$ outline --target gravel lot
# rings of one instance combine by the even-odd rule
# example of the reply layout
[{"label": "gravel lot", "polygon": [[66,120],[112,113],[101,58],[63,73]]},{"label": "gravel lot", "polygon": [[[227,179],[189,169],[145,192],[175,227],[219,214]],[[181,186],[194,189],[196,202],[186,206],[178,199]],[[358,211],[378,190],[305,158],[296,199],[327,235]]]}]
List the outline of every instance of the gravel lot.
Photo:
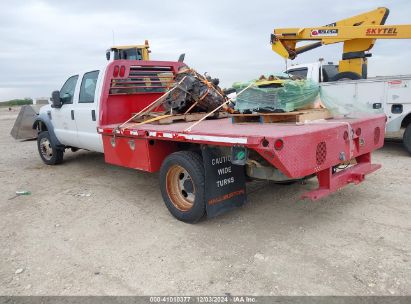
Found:
[{"label": "gravel lot", "polygon": [[[350,186],[331,196],[316,202],[300,201],[299,196],[304,190],[315,185],[315,181],[285,186],[262,182],[249,185],[249,203],[242,208],[216,218],[193,225],[181,223],[173,218],[163,204],[158,184],[158,175],[139,172],[105,164],[103,155],[84,151],[66,153],[64,163],[59,166],[45,166],[37,155],[36,141],[16,142],[8,135],[18,113],[0,107],[0,184],[0,295],[9,295],[199,295],[247,294],[256,295],[411,295],[411,158],[399,143],[389,143],[374,155],[375,162],[383,164],[383,168],[370,176],[360,186]],[[15,190],[30,190],[32,195],[15,197]]]}]

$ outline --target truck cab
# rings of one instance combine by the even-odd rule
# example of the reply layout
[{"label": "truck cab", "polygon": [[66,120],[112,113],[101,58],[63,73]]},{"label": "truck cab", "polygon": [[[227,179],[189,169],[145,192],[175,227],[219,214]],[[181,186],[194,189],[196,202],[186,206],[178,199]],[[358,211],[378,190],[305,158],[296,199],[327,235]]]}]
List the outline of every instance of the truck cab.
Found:
[{"label": "truck cab", "polygon": [[[101,136],[97,132],[97,127],[99,119],[100,102],[105,74],[106,65],[97,69],[85,71],[69,76],[59,90],[52,93],[52,104],[42,107],[39,112],[39,116],[35,122],[35,126],[41,131],[47,130],[48,134],[53,142],[62,150],[68,148],[75,150],[82,149],[99,152],[103,152],[103,145]],[[147,39],[143,45],[114,46],[106,51],[106,58],[110,63],[114,61],[129,60],[137,61],[144,60],[149,60],[149,44]],[[57,161],[51,155],[51,150],[46,148],[51,144],[44,138],[44,145],[43,161],[48,162],[52,162]],[[122,73],[118,67],[117,74]],[[54,156],[59,155],[54,152]]]},{"label": "truck cab", "polygon": [[315,63],[300,64],[294,65],[289,68],[285,73],[303,79],[309,79],[313,81],[318,83],[331,81],[338,73],[338,65],[331,62],[326,63],[328,64],[323,64],[320,62],[313,62]]},{"label": "truck cab", "polygon": [[[84,71],[80,73],[69,76],[59,90],[52,93],[52,104],[44,106],[40,109],[38,118],[35,123],[39,130],[46,130],[54,143],[60,147],[76,149],[83,149],[100,152],[103,152],[101,136],[96,131],[98,121],[99,103],[101,92],[102,79],[104,78],[105,68],[103,68]],[[55,159],[48,159],[45,152],[43,161],[53,162]],[[50,144],[45,141],[45,145]]]},{"label": "truck cab", "polygon": [[186,65],[181,62],[170,62],[121,59],[117,60],[110,60],[108,64],[97,69],[88,70],[69,76],[65,81],[60,89],[52,92],[51,104],[42,107],[33,124],[33,128],[37,129],[40,156],[46,164],[57,164],[62,161],[64,150],[69,149],[75,150],[82,149],[104,153],[102,136],[97,131],[97,127],[102,124],[122,123],[134,113],[139,111],[164,93],[173,79],[178,67]]}]

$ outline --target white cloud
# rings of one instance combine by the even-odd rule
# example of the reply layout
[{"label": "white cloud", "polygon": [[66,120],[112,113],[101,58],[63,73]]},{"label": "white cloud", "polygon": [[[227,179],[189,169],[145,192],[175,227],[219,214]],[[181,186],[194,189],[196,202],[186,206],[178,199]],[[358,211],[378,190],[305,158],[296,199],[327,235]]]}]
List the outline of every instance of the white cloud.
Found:
[{"label": "white cloud", "polygon": [[[201,72],[208,72],[214,77],[219,77],[223,85],[228,86],[236,81],[248,80],[265,73],[284,71],[285,61],[270,50],[269,37],[274,27],[311,26],[326,24],[380,6],[389,6],[392,12],[386,23],[409,23],[411,3],[405,0],[389,1],[363,1],[359,2],[315,0],[311,1],[295,0],[289,3],[281,1],[220,1],[214,0],[203,2],[185,0],[163,1],[138,1],[124,0],[120,2],[86,1],[2,1],[0,15],[0,40],[2,44],[0,51],[0,100],[28,96],[48,96],[53,89],[58,89],[67,77],[79,70],[90,69],[105,62],[105,51],[112,43],[112,31],[114,31],[116,44],[140,43],[149,38],[152,50],[152,58],[162,60],[176,60],[180,53],[186,52],[186,62]],[[408,74],[411,67],[406,51],[411,46],[411,40],[398,41],[378,41],[373,50],[374,57],[370,59],[369,70],[371,75]],[[295,62],[300,63],[314,61],[321,57],[329,61],[338,61],[341,56],[341,45],[331,45],[300,55]]]}]

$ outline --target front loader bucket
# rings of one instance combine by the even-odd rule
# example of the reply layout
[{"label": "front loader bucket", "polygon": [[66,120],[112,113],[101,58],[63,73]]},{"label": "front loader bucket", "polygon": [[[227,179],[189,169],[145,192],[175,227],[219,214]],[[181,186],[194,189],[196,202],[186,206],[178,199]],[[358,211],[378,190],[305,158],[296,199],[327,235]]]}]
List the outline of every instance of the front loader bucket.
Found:
[{"label": "front loader bucket", "polygon": [[37,131],[32,128],[34,122],[36,117],[38,116],[38,112],[41,106],[29,105],[22,106],[17,118],[12,129],[10,133],[13,138],[17,140],[20,139],[33,139],[37,138]]}]

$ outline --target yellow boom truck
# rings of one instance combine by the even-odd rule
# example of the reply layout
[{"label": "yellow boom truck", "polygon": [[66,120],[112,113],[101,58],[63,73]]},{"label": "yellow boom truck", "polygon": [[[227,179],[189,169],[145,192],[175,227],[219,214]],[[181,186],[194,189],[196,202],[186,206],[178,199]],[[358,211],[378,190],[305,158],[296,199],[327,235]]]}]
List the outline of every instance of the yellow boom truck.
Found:
[{"label": "yellow boom truck", "polygon": [[[302,28],[283,28],[275,29],[271,35],[272,50],[284,58],[294,60],[297,55],[324,45],[339,43],[343,43],[343,53],[338,65],[331,63],[325,63],[321,60],[317,62],[293,65],[287,69],[287,73],[292,76],[311,80],[320,84],[320,93],[322,101],[330,108],[337,108],[344,113],[349,113],[355,111],[385,113],[387,117],[386,133],[387,137],[397,137],[403,130],[403,145],[411,154],[411,75],[396,75],[372,77],[367,77],[367,57],[372,56],[368,52],[373,46],[377,39],[411,39],[411,25],[384,25],[390,11],[386,8],[381,7],[374,10],[332,23],[325,26]],[[296,45],[304,40],[310,43],[300,46]]]},{"label": "yellow boom truck", "polygon": [[[271,36],[272,50],[281,56],[287,59],[295,59],[298,54],[305,52],[324,45],[339,43],[343,43],[343,54],[338,66],[338,74],[335,75],[332,80],[348,79],[356,79],[367,78],[367,57],[371,57],[371,53],[365,53],[370,50],[374,45],[376,39],[407,39],[411,38],[411,25],[384,25],[390,11],[387,8],[381,7],[374,10],[345,19],[323,26],[300,28],[283,28],[275,29]],[[316,41],[299,47],[296,44],[303,41]]]}]

